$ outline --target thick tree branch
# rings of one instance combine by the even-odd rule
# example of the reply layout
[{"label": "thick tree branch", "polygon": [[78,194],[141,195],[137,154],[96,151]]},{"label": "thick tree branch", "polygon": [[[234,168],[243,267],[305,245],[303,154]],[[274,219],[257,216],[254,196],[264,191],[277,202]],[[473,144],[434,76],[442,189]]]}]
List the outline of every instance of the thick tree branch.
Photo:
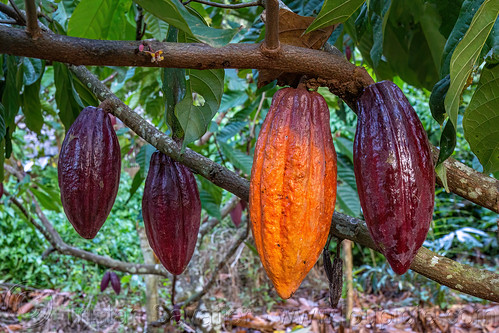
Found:
[{"label": "thick tree branch", "polygon": [[[478,269],[468,265],[459,263],[455,261],[435,253],[422,246],[418,252],[410,268],[414,271],[419,273],[441,284],[464,293],[499,303],[499,274],[483,269]],[[334,212],[333,221],[331,228],[331,232],[337,237],[350,240],[372,249],[377,250],[376,246],[370,236],[364,221],[340,213]]]},{"label": "thick tree branch", "polygon": [[[112,109],[109,110],[140,136],[167,155],[183,163],[215,184],[247,201],[249,197],[249,182],[243,178],[205,157],[187,148],[184,154],[180,155],[180,147],[169,137],[162,133],[130,109],[114,95],[89,71],[84,67],[69,66],[77,77],[94,92],[99,99],[109,99]],[[499,275],[486,270],[480,270],[467,265],[463,265],[439,255],[425,248],[421,248],[418,253],[411,269],[440,283],[449,287],[475,296],[494,301],[499,301]],[[332,231],[335,236],[352,240],[370,248],[377,250],[371,238],[363,221],[335,212],[333,218]],[[451,275],[453,278],[443,278]],[[429,264],[436,262],[434,266]]]},{"label": "thick tree branch", "polygon": [[38,37],[41,33],[40,27],[38,25],[38,21],[37,8],[35,2],[35,0],[25,0],[26,15],[27,21],[27,31],[31,36],[34,39],[38,38]]},{"label": "thick tree branch", "polygon": [[[167,277],[171,275],[160,265],[147,265],[130,263],[124,262],[107,257],[88,252],[69,245],[63,241],[59,234],[54,228],[41,209],[33,194],[28,190],[28,194],[35,209],[35,213],[41,222],[41,225],[36,221],[17,198],[10,196],[10,200],[21,212],[44,236],[55,249],[62,254],[77,257],[116,270],[131,274],[150,274],[159,275]],[[8,165],[4,165],[5,169],[10,173],[15,175],[21,181],[24,176],[19,171]]]},{"label": "thick tree branch", "polygon": [[[447,170],[447,182],[450,190],[462,197],[481,206],[489,209],[499,214],[499,180],[492,178],[465,165],[452,158],[448,158],[444,163],[444,165]],[[433,147],[433,156],[435,164],[438,159],[439,151],[437,148]],[[437,183],[442,184],[441,179],[437,177]]]},{"label": "thick tree branch", "polygon": [[287,72],[292,72],[320,78],[321,82],[330,83],[331,91],[340,97],[351,102],[355,101],[362,92],[364,87],[374,82],[365,70],[350,63],[344,58],[326,52],[287,45],[281,45],[278,53],[271,57],[267,56],[260,48],[259,44],[229,44],[220,48],[214,48],[204,44],[148,42],[154,50],[163,50],[164,60],[157,62],[151,62],[151,57],[147,53],[139,51],[140,41],[114,41],[94,40],[44,33],[35,41],[23,30],[11,27],[0,26],[0,53],[37,58],[79,65],[160,67],[205,69],[222,68],[278,69]]}]

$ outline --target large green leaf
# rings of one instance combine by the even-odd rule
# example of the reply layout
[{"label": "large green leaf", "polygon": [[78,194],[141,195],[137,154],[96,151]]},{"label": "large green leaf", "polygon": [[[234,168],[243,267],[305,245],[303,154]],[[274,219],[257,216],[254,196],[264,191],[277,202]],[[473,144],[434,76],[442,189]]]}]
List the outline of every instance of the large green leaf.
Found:
[{"label": "large green leaf", "polygon": [[[224,69],[217,69],[215,70],[185,70],[189,78],[186,85],[186,91],[184,99],[175,106],[175,114],[180,123],[185,134],[183,144],[184,148],[188,144],[201,137],[206,131],[213,117],[217,112],[220,105],[224,87]],[[196,100],[192,95],[195,94]]]},{"label": "large green leaf", "polygon": [[462,5],[460,11],[459,16],[453,28],[448,37],[443,51],[441,67],[440,68],[440,79],[442,79],[449,74],[450,68],[450,63],[452,55],[456,47],[463,37],[467,31],[473,18],[480,7],[485,0],[465,0]]},{"label": "large green leaf", "polygon": [[29,58],[24,57],[23,60],[23,77],[24,85],[28,86],[34,83],[39,80],[42,75],[44,71],[44,61],[39,59]]},{"label": "large green leaf", "polygon": [[41,109],[40,94],[41,80],[41,76],[40,79],[33,84],[25,87],[22,97],[22,109],[25,116],[24,122],[29,129],[37,133],[40,133],[44,123],[42,114]]},{"label": "large green leaf", "polygon": [[153,15],[148,12],[144,12],[144,19],[147,29],[147,31],[151,33],[153,37],[154,38],[159,41],[163,41],[165,39],[168,29],[168,24],[164,21]]},{"label": "large green leaf", "polygon": [[207,27],[201,18],[196,15],[191,14],[179,0],[136,0],[134,1],[153,15],[174,26],[181,30],[188,35],[197,39],[198,40],[214,47],[219,47],[229,43],[238,31],[237,29],[218,29]]},{"label": "large green leaf", "polygon": [[[184,131],[175,114],[175,106],[185,97],[186,89],[186,74],[184,69],[176,68],[164,68],[162,71],[162,89],[165,106],[165,111],[166,121],[171,131],[171,134],[174,139],[182,139],[184,136]],[[167,42],[177,42],[178,29],[174,27],[169,27],[167,38],[166,37]]]},{"label": "large green leaf", "polygon": [[61,63],[55,62],[53,63],[54,71],[54,81],[56,89],[55,98],[59,111],[59,116],[67,131],[76,118],[83,107],[84,107],[74,88],[72,75],[65,65]]},{"label": "large green leaf", "polygon": [[337,23],[341,23],[347,20],[364,2],[364,0],[325,0],[321,10],[317,17],[311,24],[307,29],[305,33],[306,33],[325,27],[333,25]]},{"label": "large green leaf", "polygon": [[130,8],[133,0],[82,0],[75,9],[68,23],[68,36],[81,37],[96,39],[107,39],[116,40],[123,39],[126,25],[126,13]]},{"label": "large green leaf", "polygon": [[450,73],[451,83],[445,99],[445,108],[455,128],[457,128],[457,119],[461,93],[463,89],[484,44],[495,22],[499,12],[499,1],[495,0],[485,0],[478,10],[473,19],[468,30],[461,41],[457,46],[452,56],[450,64]]},{"label": "large green leaf", "polygon": [[466,140],[468,141],[472,150],[478,158],[483,166],[485,172],[491,173],[499,171],[499,66],[496,66],[491,69],[484,68],[482,72],[477,90],[476,90],[463,118],[463,127]]},{"label": "large green leaf", "polygon": [[391,4],[391,0],[372,0],[370,3],[371,19],[371,23],[373,31],[374,41],[373,46],[370,53],[373,64],[375,69],[378,67],[383,53],[383,43],[386,25],[389,14]]},{"label": "large green leaf", "polygon": [[2,96],[2,103],[4,107],[3,113],[4,112],[3,116],[5,123],[7,127],[12,123],[19,110],[20,104],[20,97],[19,93],[21,89],[23,80],[23,74],[22,63],[18,63],[16,57],[12,56],[7,56],[6,66],[7,70],[5,83],[5,87]]}]

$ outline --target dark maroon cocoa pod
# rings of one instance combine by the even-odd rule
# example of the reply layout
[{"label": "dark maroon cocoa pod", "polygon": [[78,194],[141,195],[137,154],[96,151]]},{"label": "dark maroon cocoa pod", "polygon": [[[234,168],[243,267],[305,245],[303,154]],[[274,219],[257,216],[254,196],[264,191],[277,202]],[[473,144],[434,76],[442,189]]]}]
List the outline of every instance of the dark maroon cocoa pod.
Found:
[{"label": "dark maroon cocoa pod", "polygon": [[368,229],[379,250],[384,254],[393,270],[398,274],[403,274],[408,270],[418,250],[422,245],[428,232],[433,215],[435,178],[431,152],[426,133],[414,110],[401,90],[393,82],[383,81],[367,87],[357,102],[358,120],[354,144],[354,167],[360,202]]},{"label": "dark maroon cocoa pod", "polygon": [[4,192],[4,188],[3,183],[0,183],[0,198],[3,196]]},{"label": "dark maroon cocoa pod", "polygon": [[121,283],[119,278],[115,272],[113,270],[110,274],[110,277],[111,285],[116,294],[119,295],[121,290]]},{"label": "dark maroon cocoa pod", "polygon": [[242,221],[242,213],[243,209],[242,205],[242,201],[239,201],[236,205],[230,212],[230,216],[232,221],[236,227],[239,227]]},{"label": "dark maroon cocoa pod", "polygon": [[152,249],[166,269],[174,275],[179,275],[185,270],[194,252],[200,226],[201,210],[201,204],[196,181],[192,173],[186,166],[173,160],[157,150],[151,157],[149,170],[145,185],[142,203],[142,213],[147,237]]},{"label": "dark maroon cocoa pod", "polygon": [[101,279],[100,290],[102,293],[108,287],[111,277],[111,273],[110,271],[106,271],[106,272],[103,276],[102,281]]},{"label": "dark maroon cocoa pod", "polygon": [[121,155],[119,143],[108,114],[103,109],[92,107],[86,107],[81,112],[66,134],[61,150],[58,163],[58,178],[61,194],[61,200],[66,215],[78,234],[87,239],[93,239],[104,223],[110,212],[117,194],[120,176],[121,160]]}]

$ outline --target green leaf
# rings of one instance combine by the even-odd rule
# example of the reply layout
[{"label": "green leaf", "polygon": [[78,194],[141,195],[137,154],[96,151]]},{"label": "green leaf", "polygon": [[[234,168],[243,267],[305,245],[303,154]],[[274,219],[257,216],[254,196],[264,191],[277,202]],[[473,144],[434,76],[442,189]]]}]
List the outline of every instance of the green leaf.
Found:
[{"label": "green leaf", "polygon": [[450,83],[450,75],[445,76],[445,77],[435,84],[432,90],[429,102],[430,109],[433,117],[441,126],[446,118],[445,103],[445,99]]},{"label": "green leaf", "polygon": [[457,119],[461,93],[463,89],[484,44],[495,22],[499,12],[499,1],[495,0],[485,0],[478,10],[473,19],[468,30],[461,41],[457,46],[452,56],[450,64],[450,73],[451,83],[445,99],[445,108],[455,128],[457,128]]},{"label": "green leaf", "polygon": [[142,174],[142,178],[146,178],[149,169],[149,165],[151,157],[152,154],[156,151],[155,147],[149,144],[145,144],[147,145],[142,146],[140,150],[137,154],[135,159],[137,164],[140,166],[140,171],[138,171]]},{"label": "green leaf", "polygon": [[439,165],[444,162],[447,158],[451,156],[455,148],[456,144],[456,132],[452,122],[448,119],[443,129],[440,140],[440,151],[437,163]]},{"label": "green leaf", "polygon": [[440,70],[440,77],[441,79],[448,75],[450,70],[450,63],[452,55],[455,49],[458,44],[462,39],[468,29],[473,18],[475,14],[485,0],[466,0],[462,4],[459,16],[450,34],[447,39],[444,49],[442,57],[442,62]]},{"label": "green leaf", "polygon": [[307,29],[305,32],[306,33],[325,27],[333,25],[337,23],[345,22],[364,2],[364,0],[325,0],[320,12],[316,18]]},{"label": "green leaf", "polygon": [[52,197],[43,191],[35,188],[31,188],[32,193],[33,193],[42,207],[48,210],[50,210],[56,212],[60,212],[60,206],[54,201]]},{"label": "green leaf", "polygon": [[134,1],[153,15],[174,26],[181,30],[190,36],[195,38],[199,41],[214,47],[220,47],[229,43],[238,31],[238,29],[217,29],[209,27],[196,15],[191,14],[179,0],[136,0]]},{"label": "green leaf", "polygon": [[340,155],[337,158],[337,202],[340,208],[348,215],[356,217],[360,215],[361,207],[359,198],[357,193],[357,189],[353,166],[352,162],[345,157]]},{"label": "green leaf", "polygon": [[372,9],[371,22],[372,27],[373,31],[373,36],[374,42],[370,54],[375,70],[379,65],[380,61],[383,54],[383,42],[385,33],[385,29],[388,17],[391,4],[391,0],[372,0],[370,3],[370,9]]},{"label": "green leaf", "polygon": [[132,184],[129,191],[129,196],[127,200],[126,201],[127,204],[133,196],[144,181],[145,179],[139,169],[139,172],[136,173],[132,181]]},{"label": "green leaf", "polygon": [[126,25],[126,18],[125,14],[129,11],[132,1],[130,0],[82,0],[75,9],[68,23],[68,36],[83,37],[93,39],[107,39],[116,40],[123,39]]},{"label": "green leaf", "polygon": [[75,97],[79,98],[74,88],[72,75],[64,64],[56,62],[53,62],[54,72],[54,81],[56,89],[55,98],[59,111],[59,117],[63,123],[67,131],[77,117],[84,106]]},{"label": "green leaf", "polygon": [[24,86],[28,86],[38,81],[43,74],[44,70],[44,62],[39,59],[29,58],[23,57],[23,76]]},{"label": "green leaf", "polygon": [[0,145],[3,145],[3,139],[6,133],[5,120],[4,122],[5,113],[5,109],[2,103],[0,103]]},{"label": "green leaf", "polygon": [[40,133],[44,123],[41,105],[40,98],[41,76],[40,79],[35,83],[31,85],[25,86],[24,91],[22,95],[22,109],[25,116],[24,122],[29,129],[36,133]]},{"label": "green leaf", "polygon": [[211,216],[215,217],[221,221],[220,207],[222,199],[222,190],[218,187],[212,183],[200,176],[197,177],[201,184],[201,188],[199,190],[202,208]]},{"label": "green leaf", "polygon": [[491,173],[499,171],[499,65],[491,69],[484,68],[481,75],[478,87],[473,96],[463,118],[463,127],[466,140],[469,142],[471,149],[479,159],[486,173]]},{"label": "green leaf", "polygon": [[6,66],[7,70],[5,83],[5,87],[2,96],[2,103],[4,107],[4,112],[3,116],[6,126],[9,126],[13,121],[19,110],[20,104],[20,83],[22,84],[22,76],[20,81],[18,80],[19,76],[18,72],[22,74],[22,64],[19,64],[14,56],[7,56]]},{"label": "green leaf", "polygon": [[218,142],[218,143],[223,154],[236,168],[242,170],[244,174],[249,175],[251,174],[251,170],[253,162],[253,157],[235,148],[224,142]]},{"label": "green leaf", "polygon": [[353,141],[349,139],[342,137],[336,137],[334,141],[336,149],[337,147],[338,152],[346,156],[351,163],[353,163]]},{"label": "green leaf", "polygon": [[[190,77],[187,82],[185,98],[175,106],[175,114],[180,123],[185,134],[183,143],[183,147],[199,138],[205,133],[220,105],[224,87],[224,69],[218,69],[216,70],[186,70],[186,74]],[[196,94],[196,99],[193,98],[193,94]]]},{"label": "green leaf", "polygon": [[165,38],[167,34],[168,30],[168,24],[162,20],[146,11],[144,14],[144,20],[146,24],[147,29],[155,39],[159,41],[163,41]]},{"label": "green leaf", "polygon": [[[184,132],[180,123],[175,114],[175,106],[185,97],[186,89],[186,80],[185,76],[186,74],[184,69],[174,68],[164,68],[162,71],[162,86],[163,96],[165,103],[165,111],[166,121],[171,130],[172,136],[175,139],[182,139],[184,136]],[[168,29],[167,42],[177,42],[177,36],[178,32],[177,28],[171,27]]]}]

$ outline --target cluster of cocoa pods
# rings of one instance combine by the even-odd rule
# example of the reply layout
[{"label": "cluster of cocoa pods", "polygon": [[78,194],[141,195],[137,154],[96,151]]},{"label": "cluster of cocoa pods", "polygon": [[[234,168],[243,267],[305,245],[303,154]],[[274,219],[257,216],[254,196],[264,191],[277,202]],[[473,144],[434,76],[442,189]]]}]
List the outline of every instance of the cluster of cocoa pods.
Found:
[{"label": "cluster of cocoa pods", "polygon": [[[264,121],[257,141],[251,175],[249,207],[253,237],[263,266],[280,296],[287,299],[294,293],[317,260],[327,241],[335,205],[337,168],[336,155],[329,123],[330,119],[327,103],[320,94],[299,87],[280,89],[273,97],[270,109]],[[362,210],[371,236],[396,273],[405,273],[425,239],[431,222],[434,202],[434,173],[429,142],[423,127],[414,110],[400,89],[393,82],[383,81],[367,87],[357,102],[358,121],[354,144],[354,168]],[[88,239],[94,238],[106,220],[114,203],[118,189],[121,163],[119,144],[108,113],[99,108],[87,107],[80,114],[67,133],[62,146],[58,167],[62,203],[68,219],[81,236]],[[142,211],[147,237],[154,252],[166,269],[176,276],[184,271],[194,252],[200,225],[201,205],[196,181],[191,171],[184,165],[157,151],[152,156],[143,194]]]},{"label": "cluster of cocoa pods", "polygon": [[[66,134],[62,145],[58,163],[58,179],[60,188],[62,205],[68,219],[78,234],[87,239],[94,238],[105,222],[115,201],[118,189],[121,169],[121,155],[119,143],[109,114],[101,108],[88,107],[83,109]],[[143,195],[142,209],[146,233],[152,249],[168,271],[177,275],[184,271],[192,256],[196,244],[201,215],[201,204],[196,181],[192,173],[188,168],[158,151],[152,155]]]},{"label": "cluster of cocoa pods", "polygon": [[[263,123],[256,145],[250,184],[250,209],[251,225],[256,247],[262,264],[281,298],[288,298],[294,293],[317,260],[328,238],[336,197],[336,156],[329,124],[329,109],[323,97],[317,93],[300,88],[283,88],[274,95],[270,109]],[[414,110],[400,89],[393,82],[383,81],[367,87],[357,102],[358,120],[354,144],[354,168],[361,206],[370,233],[378,248],[386,257],[394,271],[399,274],[405,273],[425,239],[431,222],[434,202],[434,174],[430,148],[426,133]]]}]

